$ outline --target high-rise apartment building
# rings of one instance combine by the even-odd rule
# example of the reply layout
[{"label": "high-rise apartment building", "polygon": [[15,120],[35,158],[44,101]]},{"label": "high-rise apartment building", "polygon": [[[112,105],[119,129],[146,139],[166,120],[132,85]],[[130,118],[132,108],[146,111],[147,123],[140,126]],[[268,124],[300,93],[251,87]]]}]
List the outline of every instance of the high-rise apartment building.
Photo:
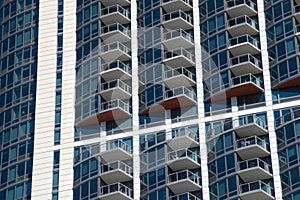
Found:
[{"label": "high-rise apartment building", "polygon": [[39,200],[87,200],[91,199],[116,200],[256,200],[300,200],[300,0],[68,0],[0,0],[0,200],[26,199]]}]

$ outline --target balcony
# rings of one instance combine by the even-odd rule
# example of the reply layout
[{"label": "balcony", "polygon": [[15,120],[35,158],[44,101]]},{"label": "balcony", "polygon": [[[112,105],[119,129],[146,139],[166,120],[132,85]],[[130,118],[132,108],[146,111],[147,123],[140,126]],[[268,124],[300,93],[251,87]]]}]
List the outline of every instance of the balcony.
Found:
[{"label": "balcony", "polygon": [[164,14],[163,17],[162,25],[167,29],[174,30],[180,29],[180,28],[184,30],[192,29],[193,27],[193,19],[192,17],[181,10],[177,10],[170,13]]},{"label": "balcony", "polygon": [[130,48],[119,42],[115,42],[111,43],[101,46],[101,51],[100,55],[104,62],[108,62],[118,60],[122,61],[126,61],[131,59],[131,52]]},{"label": "balcony", "polygon": [[126,182],[132,180],[133,168],[128,165],[120,161],[117,161],[115,162],[104,164],[101,165],[101,172],[100,176],[102,179],[106,184],[110,184],[118,182]]},{"label": "balcony", "polygon": [[197,175],[187,170],[183,170],[185,171],[180,171],[169,175],[168,178],[168,182],[167,184],[170,190],[175,194],[179,194],[187,192],[191,192],[199,190],[201,190],[201,178]]},{"label": "balcony", "polygon": [[101,9],[101,14],[100,18],[102,22],[106,25],[117,23],[124,24],[130,23],[130,12],[126,9],[119,5],[112,5],[112,6],[105,8]]},{"label": "balcony", "polygon": [[105,7],[114,6],[112,5],[117,5],[117,4],[121,6],[126,6],[130,5],[130,1],[126,0],[100,0],[100,1],[104,6]]},{"label": "balcony", "polygon": [[122,81],[118,79],[116,80],[111,80],[113,81],[103,83],[100,87],[101,89],[99,92],[102,97],[106,100],[113,100],[118,99],[123,100],[130,99],[131,97],[131,88],[129,85]]},{"label": "balcony", "polygon": [[192,34],[187,32],[182,29],[178,29],[180,30],[174,30],[164,33],[164,38],[163,43],[166,48],[167,49],[169,50],[181,48],[188,49],[193,47],[194,45],[194,40]]},{"label": "balcony", "polygon": [[116,99],[118,100],[114,100],[106,102],[101,103],[100,108],[99,114],[97,115],[98,121],[99,122],[101,122],[115,120],[130,118],[131,116],[131,110],[130,103],[121,101],[123,100]]},{"label": "balcony", "polygon": [[297,21],[300,22],[300,5],[297,5],[294,9],[294,16]]},{"label": "balcony", "polygon": [[120,160],[120,161],[132,159],[132,151],[131,146],[130,146],[122,141],[120,140],[117,140],[113,141],[109,141],[101,146],[101,150],[100,155],[102,159],[109,163],[111,162]]},{"label": "balcony", "polygon": [[165,96],[164,101],[162,104],[163,107],[167,109],[169,109],[181,107],[186,107],[196,105],[197,103],[196,93],[192,90],[185,87],[179,87],[169,90],[165,91]]},{"label": "balcony", "polygon": [[228,49],[229,49],[233,56],[238,56],[246,54],[253,54],[251,55],[259,54],[260,52],[260,44],[258,40],[254,38],[249,35],[241,35],[243,36],[236,37],[229,40],[229,45]]},{"label": "balcony", "polygon": [[251,200],[255,199],[262,200],[271,200],[275,199],[274,196],[274,190],[272,187],[261,181],[254,181],[256,182],[247,183],[240,185],[239,190],[239,197],[243,200]]},{"label": "balcony", "polygon": [[176,195],[169,197],[169,199],[167,200],[199,200],[201,199],[192,194],[188,192],[187,193],[183,193],[183,194]]},{"label": "balcony", "polygon": [[161,5],[166,12],[170,12],[178,10],[187,11],[191,11],[192,9],[192,0],[162,0],[162,4]]},{"label": "balcony", "polygon": [[191,169],[200,168],[200,159],[199,154],[188,149],[180,149],[182,150],[172,151],[174,152],[169,152],[167,156],[167,165],[174,171],[176,171],[186,169]]},{"label": "balcony", "polygon": [[298,86],[299,86],[300,80],[300,69],[298,66],[294,66],[295,70],[287,72],[283,75],[279,77],[278,72],[273,70],[271,71],[272,89],[277,90],[291,87]]},{"label": "balcony", "polygon": [[236,150],[237,154],[241,157],[241,159],[245,160],[253,158],[258,158],[263,157],[270,156],[270,153],[269,144],[265,141],[256,136],[251,136],[253,137],[250,137],[242,139],[236,141]]},{"label": "balcony", "polygon": [[238,56],[230,59],[230,69],[232,73],[236,76],[240,76],[246,74],[255,74],[262,73],[262,65],[261,61],[250,54],[246,54],[244,55]]},{"label": "balcony", "polygon": [[197,134],[195,133],[191,130],[185,127],[183,128],[172,129],[172,139],[168,141],[168,146],[173,150],[177,150],[187,148],[191,148],[196,147],[199,145],[198,138]]},{"label": "balcony", "polygon": [[173,50],[169,51],[168,51],[164,53],[164,58],[163,62],[167,65],[173,68],[176,68],[182,66],[184,67],[193,66],[195,65],[195,58],[193,52],[191,51],[186,50],[182,48],[181,48]]},{"label": "balcony", "polygon": [[229,16],[232,18],[243,15],[246,15],[251,17],[257,15],[257,5],[253,2],[250,0],[232,0],[227,2],[227,8],[226,10]]},{"label": "balcony", "polygon": [[236,127],[234,127],[234,129],[238,136],[242,138],[245,137],[256,135],[258,136],[267,135],[268,133],[268,131],[267,126],[265,122],[259,118],[255,116],[243,116],[245,117],[240,117],[238,121],[238,126]]},{"label": "balcony", "polygon": [[111,62],[102,64],[101,63],[100,70],[100,75],[105,81],[109,81],[117,79],[123,80],[127,80],[131,78],[131,67],[129,64],[125,64],[119,60]]},{"label": "balcony", "polygon": [[255,35],[259,33],[258,28],[259,30],[258,24],[257,22],[246,15],[242,16],[240,16],[229,20],[227,23],[227,30],[231,35],[232,37],[236,37],[240,35],[244,35],[246,34],[251,35]]},{"label": "balcony", "polygon": [[206,101],[210,101],[214,100],[215,101],[227,98],[242,96],[248,95],[251,94],[255,94],[263,92],[263,84],[260,78],[253,76],[255,75],[249,74],[245,74],[247,75],[238,76],[231,79],[228,85],[224,88],[212,88],[214,89],[211,93],[207,90],[206,89],[205,99]]},{"label": "balcony", "polygon": [[171,89],[174,88],[182,86],[187,87],[191,87],[195,85],[196,83],[196,74],[188,70],[183,67],[180,67],[175,69],[170,69],[166,71],[165,70],[164,78],[164,82],[167,87]]},{"label": "balcony", "polygon": [[125,27],[118,23],[114,23],[116,24],[111,24],[103,27],[101,28],[101,32],[100,37],[104,43],[109,43],[117,41],[121,42],[125,42],[130,41],[131,33],[130,29],[127,27]]},{"label": "balcony", "polygon": [[257,180],[261,180],[268,179],[272,178],[272,170],[270,165],[264,161],[258,158],[253,159],[244,161],[238,162],[237,166],[238,172],[238,174],[244,182],[251,182]]},{"label": "balcony", "polygon": [[120,183],[115,183],[117,184],[113,184],[104,186],[101,187],[101,194],[99,198],[102,200],[133,200],[133,190],[128,187]]}]

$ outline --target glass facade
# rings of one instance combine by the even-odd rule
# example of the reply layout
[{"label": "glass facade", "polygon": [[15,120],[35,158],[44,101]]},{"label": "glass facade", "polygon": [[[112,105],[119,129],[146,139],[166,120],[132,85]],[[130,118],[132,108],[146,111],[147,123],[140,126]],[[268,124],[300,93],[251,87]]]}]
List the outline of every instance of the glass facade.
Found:
[{"label": "glass facade", "polygon": [[0,95],[0,136],[1,164],[0,171],[1,175],[0,194],[0,199],[30,199],[31,193],[32,166],[33,158],[33,144],[34,132],[35,110],[36,79],[37,71],[37,47],[38,25],[38,14],[39,10],[38,1],[32,0],[14,0],[12,1],[0,1],[0,33],[1,55],[1,61],[0,78],[1,82]]},{"label": "glass facade", "polygon": [[[300,0],[75,0],[58,0],[53,3],[31,0],[0,0],[0,199],[29,199],[39,197],[55,200],[64,199],[86,200],[91,199],[117,200],[121,199],[162,200],[226,200],[273,199],[300,200],[300,174],[299,170],[300,152],[300,67],[299,52],[300,30]],[[37,160],[51,164],[50,173],[44,177],[34,170],[37,165],[33,156],[33,148],[37,152],[41,143],[39,136],[42,126],[44,114],[51,117],[45,124],[51,123],[51,144],[45,147],[45,154],[36,156]],[[47,105],[53,103],[53,108],[40,115],[39,108],[45,103],[35,90],[50,80],[40,80],[37,71],[45,78],[43,65],[48,66],[48,57],[52,62],[53,88],[48,87],[51,98],[47,99]],[[43,13],[46,7],[54,10],[55,33],[46,37],[47,23],[50,15]],[[41,194],[47,190],[35,188],[41,178],[49,179],[48,194]],[[51,40],[54,48],[51,54],[44,47],[45,43],[49,46]]]}]

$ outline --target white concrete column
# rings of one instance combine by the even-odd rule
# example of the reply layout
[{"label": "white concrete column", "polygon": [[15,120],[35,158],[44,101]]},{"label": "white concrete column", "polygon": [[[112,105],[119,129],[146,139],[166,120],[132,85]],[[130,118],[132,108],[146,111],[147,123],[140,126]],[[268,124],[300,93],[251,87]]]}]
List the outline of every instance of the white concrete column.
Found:
[{"label": "white concrete column", "polygon": [[196,73],[197,87],[197,97],[198,113],[199,135],[200,152],[201,164],[202,186],[203,199],[210,199],[209,185],[209,181],[207,161],[207,146],[206,141],[205,122],[204,118],[205,118],[204,100],[203,83],[202,84],[203,78],[202,64],[201,61],[202,61],[201,48],[200,23],[199,8],[199,1],[197,0],[193,0],[193,14],[194,32],[195,54]]},{"label": "white concrete column", "polygon": [[35,122],[34,145],[33,163],[31,200],[52,199],[53,154],[54,136],[55,102],[56,76],[56,68],[57,36],[57,1],[39,1],[39,8],[38,47],[37,79],[36,100]]},{"label": "white concrete column", "polygon": [[261,51],[263,68],[264,87],[265,91],[265,96],[267,115],[267,119],[269,135],[270,148],[271,154],[271,158],[273,174],[275,197],[278,200],[282,199],[282,190],[280,176],[280,169],[278,160],[277,147],[277,141],[275,129],[274,124],[274,118],[272,98],[271,81],[269,67],[268,48],[267,44],[266,27],[264,9],[264,1],[262,0],[257,1],[258,13],[260,36]]},{"label": "white concrete column", "polygon": [[139,145],[139,98],[138,94],[139,94],[138,88],[139,88],[138,65],[138,35],[137,12],[137,2],[136,0],[132,0],[131,3],[131,46],[132,68],[132,118],[133,140],[133,187],[134,199],[138,200],[139,198],[140,200],[140,166]]},{"label": "white concrete column", "polygon": [[63,35],[63,59],[62,82],[62,95],[61,118],[61,144],[59,145],[60,153],[59,181],[59,191],[58,195],[60,200],[73,200],[73,167],[74,145],[74,123],[75,113],[74,109],[75,101],[75,82],[76,50],[76,3],[72,0],[64,0],[64,12],[63,16],[64,20]]}]

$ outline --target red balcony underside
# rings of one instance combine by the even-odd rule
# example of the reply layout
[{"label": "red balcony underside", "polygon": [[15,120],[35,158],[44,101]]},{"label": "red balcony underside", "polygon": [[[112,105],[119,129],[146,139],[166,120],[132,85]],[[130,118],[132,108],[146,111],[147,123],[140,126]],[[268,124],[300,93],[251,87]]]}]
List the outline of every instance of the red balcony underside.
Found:
[{"label": "red balcony underside", "polygon": [[299,86],[300,84],[300,76],[298,76],[292,79],[290,79],[286,81],[281,81],[283,82],[279,84],[273,88],[273,90],[277,90],[291,87],[295,86]]},{"label": "red balcony underside", "polygon": [[79,122],[76,126],[79,127],[85,127],[89,126],[93,127],[94,126],[98,126],[100,122],[116,120],[125,119],[130,117],[130,114],[120,109],[115,109],[106,112],[100,113],[96,115],[90,116],[90,117],[83,120]]},{"label": "red balcony underside", "polygon": [[166,110],[178,108],[183,107],[187,107],[195,105],[196,103],[190,99],[184,96],[180,97],[179,97],[168,100],[165,101],[155,105],[142,112],[141,115],[145,115],[151,113],[162,112],[160,111]]},{"label": "red balcony underside", "polygon": [[263,92],[262,91],[262,89],[251,83],[230,89],[217,94],[206,100],[207,102],[223,100],[224,98],[224,100],[228,98],[242,96],[259,93]]}]

